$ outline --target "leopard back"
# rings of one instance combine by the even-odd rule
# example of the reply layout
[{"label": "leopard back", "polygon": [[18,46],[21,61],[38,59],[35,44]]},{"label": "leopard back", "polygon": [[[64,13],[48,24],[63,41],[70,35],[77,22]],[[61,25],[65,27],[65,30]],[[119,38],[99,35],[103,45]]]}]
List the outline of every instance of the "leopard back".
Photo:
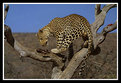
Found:
[{"label": "leopard back", "polygon": [[[57,17],[52,20],[48,25],[50,27],[50,31],[55,35],[57,40],[58,41],[59,41],[59,43],[57,42],[57,43],[58,48],[65,47],[63,48],[67,48],[69,47],[69,43],[70,45],[73,41],[74,40],[80,37],[82,37],[86,39],[87,41],[88,39],[88,48],[89,52],[88,50],[89,54],[92,46],[92,39],[93,39],[91,31],[89,22],[82,16],[76,14],[72,14],[70,15],[69,15],[65,17],[61,18]],[[59,47],[60,46],[62,47]]]}]

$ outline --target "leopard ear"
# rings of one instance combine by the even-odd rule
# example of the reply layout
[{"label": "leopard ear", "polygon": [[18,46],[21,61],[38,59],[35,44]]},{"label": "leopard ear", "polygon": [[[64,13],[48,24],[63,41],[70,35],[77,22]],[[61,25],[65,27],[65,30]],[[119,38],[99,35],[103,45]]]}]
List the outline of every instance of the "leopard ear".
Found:
[{"label": "leopard ear", "polygon": [[42,33],[43,32],[40,28],[39,32]]}]

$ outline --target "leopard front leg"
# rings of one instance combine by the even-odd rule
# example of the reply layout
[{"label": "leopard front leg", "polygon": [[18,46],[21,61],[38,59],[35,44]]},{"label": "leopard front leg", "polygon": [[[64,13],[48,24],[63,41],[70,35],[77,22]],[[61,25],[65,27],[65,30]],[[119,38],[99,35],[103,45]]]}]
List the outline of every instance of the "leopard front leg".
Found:
[{"label": "leopard front leg", "polygon": [[61,33],[57,34],[56,38],[56,42],[57,48],[51,49],[51,52],[56,53],[60,53],[60,49],[64,39],[64,35],[61,31]]},{"label": "leopard front leg", "polygon": [[68,38],[70,37],[66,37],[63,35],[59,35],[57,41],[57,48],[52,49],[51,52],[56,53],[60,53],[66,51],[69,46],[71,43],[70,39]]}]

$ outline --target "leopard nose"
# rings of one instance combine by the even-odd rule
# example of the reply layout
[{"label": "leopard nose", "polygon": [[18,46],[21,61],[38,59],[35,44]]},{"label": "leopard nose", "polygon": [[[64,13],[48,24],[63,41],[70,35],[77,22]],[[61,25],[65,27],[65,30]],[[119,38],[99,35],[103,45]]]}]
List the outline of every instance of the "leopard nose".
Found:
[{"label": "leopard nose", "polygon": [[47,44],[47,42],[44,42],[46,43],[41,46],[46,46]]},{"label": "leopard nose", "polygon": [[44,46],[45,46],[45,44],[41,45]]},{"label": "leopard nose", "polygon": [[44,46],[46,45],[41,45]]}]

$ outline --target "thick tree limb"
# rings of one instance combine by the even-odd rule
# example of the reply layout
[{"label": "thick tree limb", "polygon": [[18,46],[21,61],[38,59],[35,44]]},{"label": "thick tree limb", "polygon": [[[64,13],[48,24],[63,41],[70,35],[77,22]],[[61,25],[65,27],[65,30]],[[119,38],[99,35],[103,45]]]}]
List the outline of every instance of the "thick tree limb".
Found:
[{"label": "thick tree limb", "polygon": [[13,38],[10,27],[9,27],[5,25],[4,27],[5,29],[4,30],[5,38],[10,45],[18,52],[19,52],[21,56],[27,56],[32,58],[35,59],[42,61],[53,61],[57,63],[58,67],[62,67],[63,65],[62,58],[61,58],[56,55],[52,53],[42,54],[44,53],[37,53],[37,52],[32,50],[32,49],[27,48],[23,46],[17,41]]},{"label": "thick tree limb", "polygon": [[[58,75],[53,78],[56,79],[70,79],[75,71],[75,70],[79,65],[82,61],[83,60],[83,56],[84,58],[87,54],[88,49],[86,48],[84,48],[75,54],[74,55],[68,65],[65,70]],[[59,70],[59,72],[60,72],[60,71]]]}]

